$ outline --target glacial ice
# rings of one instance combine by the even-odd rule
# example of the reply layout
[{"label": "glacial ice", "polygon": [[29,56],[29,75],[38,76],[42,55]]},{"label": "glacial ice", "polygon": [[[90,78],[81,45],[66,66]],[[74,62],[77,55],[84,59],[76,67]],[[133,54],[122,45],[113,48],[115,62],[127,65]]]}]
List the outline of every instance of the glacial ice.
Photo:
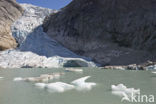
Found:
[{"label": "glacial ice", "polygon": [[17,77],[12,80],[16,82],[17,82],[25,80],[21,77]]},{"label": "glacial ice", "polygon": [[93,87],[97,85],[96,83],[92,82],[85,82],[87,79],[91,77],[92,76],[85,76],[87,77],[83,77],[73,81],[71,83],[76,86],[76,90],[81,91],[87,90],[91,90]]},{"label": "glacial ice", "polygon": [[95,65],[89,58],[79,56],[65,48],[58,43],[54,40],[50,38],[49,38],[47,34],[43,32],[42,24],[45,17],[51,13],[55,13],[58,11],[35,6],[34,6],[30,4],[21,4],[21,5],[25,10],[24,14],[13,24],[11,28],[12,30],[12,34],[19,44],[19,47],[16,49],[7,50],[2,52],[0,52],[0,67],[5,68],[9,68],[34,67],[50,68],[55,67],[64,67],[72,66],[76,65],[84,67],[96,67],[96,63]]},{"label": "glacial ice", "polygon": [[117,85],[113,85],[111,86],[112,92],[112,94],[123,98],[122,99],[121,101],[125,101],[123,100],[130,101],[131,99],[131,97],[132,95],[137,96],[139,93],[140,95],[140,89],[128,88],[123,84],[119,84]]},{"label": "glacial ice", "polygon": [[56,82],[54,83],[50,83],[45,86],[45,88],[47,88],[49,92],[63,92],[74,89],[75,87],[72,85],[62,82]]},{"label": "glacial ice", "polygon": [[50,92],[54,93],[55,92],[60,93],[70,90],[74,89],[80,91],[87,91],[91,90],[95,85],[96,87],[96,83],[92,82],[85,82],[85,79],[86,81],[89,77],[90,79],[90,76],[85,76],[87,77],[83,77],[78,79],[71,82],[71,84],[66,83],[62,82],[47,83],[35,83],[34,85],[39,88],[46,89]]},{"label": "glacial ice", "polygon": [[155,70],[154,72],[151,73],[156,74]]}]

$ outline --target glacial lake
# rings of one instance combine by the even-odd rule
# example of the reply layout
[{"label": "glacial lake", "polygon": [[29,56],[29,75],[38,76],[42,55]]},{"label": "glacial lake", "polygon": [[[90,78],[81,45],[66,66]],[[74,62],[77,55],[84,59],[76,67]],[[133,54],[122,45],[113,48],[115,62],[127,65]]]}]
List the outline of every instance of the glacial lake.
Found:
[{"label": "glacial lake", "polygon": [[[156,102],[156,74],[153,74],[149,71],[132,71],[126,70],[128,71],[116,70],[106,70],[98,68],[83,68],[83,73],[69,72],[68,72],[63,69],[0,69],[0,77],[5,77],[0,79],[0,104],[156,104],[156,103],[152,103],[130,102],[127,101],[121,102],[121,98],[112,94],[111,89],[111,85],[123,83],[125,85],[130,88],[136,88],[134,89],[140,88],[142,94],[150,95],[154,95],[155,97],[155,102]],[[21,81],[22,82],[15,82],[12,80],[16,77],[36,77],[41,75],[42,74],[46,74],[51,73],[53,72],[65,72],[65,76],[64,74],[59,80],[54,80],[50,82],[54,82],[59,81],[69,83],[74,80],[85,76],[90,76],[92,77],[87,80],[87,82],[94,82],[98,85],[91,90],[89,91],[82,91],[72,90],[61,93],[53,93],[46,91],[48,90],[36,88],[33,83]]]}]

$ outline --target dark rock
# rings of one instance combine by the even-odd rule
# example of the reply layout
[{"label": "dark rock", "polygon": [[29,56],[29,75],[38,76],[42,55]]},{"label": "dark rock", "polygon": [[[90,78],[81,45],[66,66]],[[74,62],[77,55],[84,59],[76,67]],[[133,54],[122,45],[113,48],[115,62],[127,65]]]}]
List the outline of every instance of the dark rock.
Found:
[{"label": "dark rock", "polygon": [[122,70],[147,70],[147,67],[156,65],[156,62],[148,61],[142,64],[137,65],[137,64],[126,65],[120,66],[107,66],[101,68],[103,69],[113,69],[117,70],[115,69]]},{"label": "dark rock", "polygon": [[71,3],[57,13],[51,15],[46,18],[43,25],[44,31],[48,33],[50,37],[56,40],[66,47],[73,51],[79,53],[77,50],[81,50],[80,54],[92,58],[97,62],[104,65],[106,64],[115,65],[120,65],[139,64],[147,61],[148,60],[155,60],[156,58],[156,18],[156,0],[73,0]]}]

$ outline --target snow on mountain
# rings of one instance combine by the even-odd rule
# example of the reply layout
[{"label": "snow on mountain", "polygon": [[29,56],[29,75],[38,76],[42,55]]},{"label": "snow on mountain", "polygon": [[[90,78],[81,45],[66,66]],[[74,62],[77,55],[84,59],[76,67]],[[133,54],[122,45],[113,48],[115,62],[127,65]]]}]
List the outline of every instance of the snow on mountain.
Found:
[{"label": "snow on mountain", "polygon": [[84,57],[79,56],[65,48],[55,41],[48,37],[46,33],[43,32],[42,26],[41,26],[45,17],[51,13],[55,13],[58,11],[35,6],[28,4],[21,4],[21,5],[25,10],[23,16],[18,19],[12,26],[12,32],[14,37],[17,41],[19,43],[19,47],[17,49],[13,50],[9,50],[1,52],[0,53],[0,67],[9,68],[31,67],[55,67],[72,66],[77,65],[75,66],[80,66],[85,67],[90,66],[95,67],[96,65],[88,59]]}]

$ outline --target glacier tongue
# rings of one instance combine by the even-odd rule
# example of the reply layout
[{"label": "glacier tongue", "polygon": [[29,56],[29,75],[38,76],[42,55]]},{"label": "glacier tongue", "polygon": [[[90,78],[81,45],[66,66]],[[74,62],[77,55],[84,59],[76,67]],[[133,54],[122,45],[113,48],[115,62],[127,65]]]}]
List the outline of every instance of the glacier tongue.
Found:
[{"label": "glacier tongue", "polygon": [[12,68],[31,67],[44,67],[42,68],[49,67],[47,68],[56,67],[71,66],[94,67],[97,65],[87,59],[88,58],[83,59],[84,57],[79,56],[70,51],[62,46],[58,43],[47,36],[47,34],[43,32],[42,26],[41,26],[45,17],[51,13],[54,13],[58,11],[54,10],[53,10],[35,6],[28,4],[21,4],[21,5],[25,10],[23,16],[18,19],[12,26],[12,32],[14,37],[17,41],[19,43],[19,47],[17,49],[4,51],[0,53],[0,67],[7,68]]}]

